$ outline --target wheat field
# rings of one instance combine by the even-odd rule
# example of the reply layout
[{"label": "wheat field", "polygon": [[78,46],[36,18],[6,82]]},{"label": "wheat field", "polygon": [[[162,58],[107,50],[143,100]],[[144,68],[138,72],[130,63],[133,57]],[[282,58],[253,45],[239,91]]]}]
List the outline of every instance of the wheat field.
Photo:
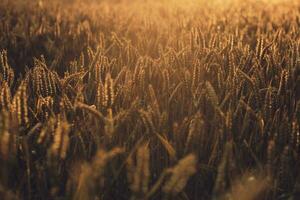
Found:
[{"label": "wheat field", "polygon": [[0,0],[0,199],[7,200],[31,199],[42,200],[157,200],[258,200],[281,199],[296,200],[300,198],[300,2],[291,0],[214,0],[210,1],[200,0],[48,0]]}]

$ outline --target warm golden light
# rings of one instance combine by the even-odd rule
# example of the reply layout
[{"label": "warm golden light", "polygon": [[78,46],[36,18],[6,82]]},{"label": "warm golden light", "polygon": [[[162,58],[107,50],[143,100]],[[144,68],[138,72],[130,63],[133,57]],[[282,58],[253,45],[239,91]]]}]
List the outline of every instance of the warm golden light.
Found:
[{"label": "warm golden light", "polygon": [[226,200],[272,200],[281,199],[298,200],[300,195],[300,0],[0,0],[0,200]]}]

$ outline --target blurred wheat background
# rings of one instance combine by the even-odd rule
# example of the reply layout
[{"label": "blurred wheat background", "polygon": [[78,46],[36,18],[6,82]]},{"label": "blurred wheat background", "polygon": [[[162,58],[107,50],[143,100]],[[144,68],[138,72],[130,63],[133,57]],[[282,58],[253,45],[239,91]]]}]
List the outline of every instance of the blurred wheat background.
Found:
[{"label": "blurred wheat background", "polygon": [[257,200],[280,199],[298,200],[300,196],[300,47],[300,2],[291,0],[255,1],[228,0],[224,1],[184,0],[157,1],[151,0],[85,0],[41,1],[18,0],[14,1],[2,0],[0,4],[0,198],[6,200],[30,199],[119,200],[125,199],[138,200],[156,199],[171,200]]}]

